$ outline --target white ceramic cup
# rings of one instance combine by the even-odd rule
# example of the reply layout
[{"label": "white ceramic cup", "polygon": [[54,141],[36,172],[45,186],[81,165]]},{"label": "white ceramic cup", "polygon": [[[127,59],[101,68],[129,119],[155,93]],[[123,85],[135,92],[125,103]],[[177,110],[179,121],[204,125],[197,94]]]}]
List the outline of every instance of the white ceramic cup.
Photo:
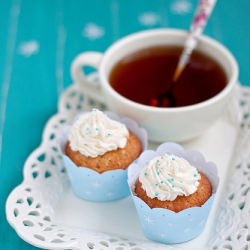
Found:
[{"label": "white ceramic cup", "polygon": [[[153,107],[137,103],[124,97],[114,90],[109,83],[109,76],[112,69],[116,63],[127,55],[144,48],[160,45],[183,45],[188,33],[183,31],[172,29],[156,29],[136,33],[128,36],[114,43],[104,54],[96,52],[88,52],[78,55],[72,64],[71,71],[72,77],[75,82],[79,83],[87,94],[98,101],[105,103],[109,109],[121,115],[130,117],[145,127],[148,133],[149,139],[159,142],[168,141],[184,141],[199,135],[212,125],[216,120],[222,116],[231,97],[238,78],[238,66],[232,54],[222,45],[216,41],[206,36],[201,36],[197,49],[210,56],[220,63],[227,76],[228,82],[225,88],[217,95],[207,100],[200,103],[188,106],[173,108],[165,108]],[[87,80],[82,68],[85,66],[91,66],[97,69],[99,76],[99,83],[97,84]]]}]

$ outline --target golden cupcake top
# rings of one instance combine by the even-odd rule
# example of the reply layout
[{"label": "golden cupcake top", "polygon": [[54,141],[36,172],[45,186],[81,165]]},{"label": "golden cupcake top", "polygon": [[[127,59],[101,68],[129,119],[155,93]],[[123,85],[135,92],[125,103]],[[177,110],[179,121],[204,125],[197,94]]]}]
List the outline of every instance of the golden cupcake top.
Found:
[{"label": "golden cupcake top", "polygon": [[191,165],[188,161],[182,158],[172,155],[164,154],[164,155],[153,158],[145,167],[142,171],[139,176],[139,180],[142,184],[142,188],[146,191],[147,196],[151,198],[156,198],[162,201],[166,201],[167,200],[171,201],[175,200],[179,196],[188,196],[196,192],[201,177],[196,168]]},{"label": "golden cupcake top", "polygon": [[117,121],[111,119],[105,114],[97,109],[93,109],[92,112],[86,113],[80,116],[77,120],[73,125],[70,131],[69,136],[69,140],[70,146],[73,151],[78,151],[82,154],[89,157],[96,157],[104,154],[109,151],[117,150],[119,148],[124,148],[126,145],[129,132],[125,125]]}]

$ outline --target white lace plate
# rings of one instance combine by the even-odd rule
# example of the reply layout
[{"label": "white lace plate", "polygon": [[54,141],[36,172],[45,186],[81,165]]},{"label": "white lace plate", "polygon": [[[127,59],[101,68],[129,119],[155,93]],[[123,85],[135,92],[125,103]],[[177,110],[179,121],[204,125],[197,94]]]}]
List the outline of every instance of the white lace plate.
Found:
[{"label": "white lace plate", "polygon": [[[83,250],[88,249],[103,250],[107,249],[122,250],[178,249],[250,249],[250,117],[250,89],[241,87],[238,94],[229,110],[222,119],[202,136],[184,144],[186,148],[198,149],[210,160],[214,161],[219,167],[219,174],[221,181],[216,200],[204,232],[197,238],[187,243],[176,245],[164,245],[149,241],[143,235],[131,198],[127,198],[120,201],[108,203],[94,203],[83,201],[75,197],[71,190],[56,141],[62,127],[70,121],[77,113],[96,107],[105,110],[104,106],[88,98],[77,84],[73,84],[63,94],[59,102],[58,113],[49,120],[45,128],[41,145],[28,158],[24,167],[24,181],[10,193],[6,205],[6,211],[7,219],[20,237],[31,244],[46,249],[70,249]],[[243,114],[240,126],[237,118],[239,113]],[[92,80],[98,80],[96,74],[91,74]],[[240,113],[236,103],[240,102]],[[98,188],[98,184],[93,184],[93,188]],[[157,146],[151,144],[151,148]]]}]

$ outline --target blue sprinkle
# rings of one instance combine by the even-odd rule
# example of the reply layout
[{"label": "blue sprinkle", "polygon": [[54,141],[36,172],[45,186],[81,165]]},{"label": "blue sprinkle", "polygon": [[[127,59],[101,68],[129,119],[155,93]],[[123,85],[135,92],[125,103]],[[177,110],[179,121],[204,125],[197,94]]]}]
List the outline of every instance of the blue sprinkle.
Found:
[{"label": "blue sprinkle", "polygon": [[173,162],[175,160],[177,159],[174,157],[172,157]]},{"label": "blue sprinkle", "polygon": [[160,184],[156,183],[155,186],[158,186]]},{"label": "blue sprinkle", "polygon": [[148,175],[145,171],[144,175],[147,176]]},{"label": "blue sprinkle", "polygon": [[172,189],[173,188],[176,186],[172,185]]},{"label": "blue sprinkle", "polygon": [[161,184],[165,183],[163,182],[165,181],[161,181]]},{"label": "blue sprinkle", "polygon": [[160,172],[158,171],[155,172],[157,173],[155,174],[160,175]]},{"label": "blue sprinkle", "polygon": [[95,128],[96,131],[99,131],[99,128]]},{"label": "blue sprinkle", "polygon": [[174,181],[174,178],[171,178],[171,181]]},{"label": "blue sprinkle", "polygon": [[194,174],[194,177],[197,177],[197,174]]},{"label": "blue sprinkle", "polygon": [[156,198],[159,194],[157,193],[155,193]]}]

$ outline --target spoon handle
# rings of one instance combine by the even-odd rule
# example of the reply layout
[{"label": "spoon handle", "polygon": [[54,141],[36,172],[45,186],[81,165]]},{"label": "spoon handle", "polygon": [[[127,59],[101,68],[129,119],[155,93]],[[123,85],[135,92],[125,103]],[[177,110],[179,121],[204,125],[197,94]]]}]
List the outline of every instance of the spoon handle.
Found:
[{"label": "spoon handle", "polygon": [[184,46],[184,48],[180,58],[174,75],[173,80],[176,81],[185,67],[189,60],[190,56],[192,53],[197,44],[199,36],[203,31],[207,23],[207,21],[217,1],[218,0],[200,0],[195,14],[193,20],[189,34]]}]

